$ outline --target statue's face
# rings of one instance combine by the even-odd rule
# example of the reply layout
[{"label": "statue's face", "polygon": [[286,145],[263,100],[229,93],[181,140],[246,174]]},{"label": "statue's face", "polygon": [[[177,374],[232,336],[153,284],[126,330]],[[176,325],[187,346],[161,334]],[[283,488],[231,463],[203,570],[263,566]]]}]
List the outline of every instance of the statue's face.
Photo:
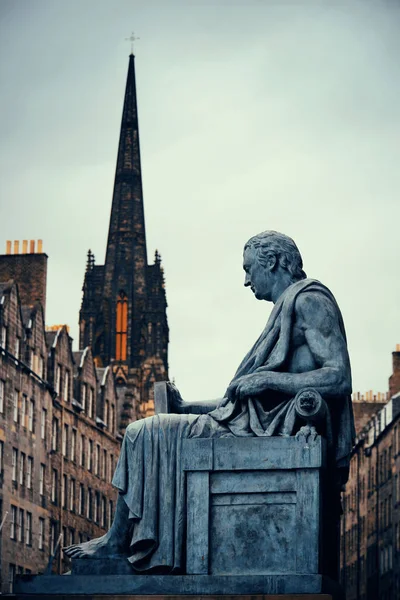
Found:
[{"label": "statue's face", "polygon": [[271,300],[271,285],[272,285],[270,269],[267,267],[260,264],[257,255],[257,250],[251,247],[244,250],[243,263],[243,268],[245,272],[245,280],[244,285],[251,288],[256,298],[262,300]]}]

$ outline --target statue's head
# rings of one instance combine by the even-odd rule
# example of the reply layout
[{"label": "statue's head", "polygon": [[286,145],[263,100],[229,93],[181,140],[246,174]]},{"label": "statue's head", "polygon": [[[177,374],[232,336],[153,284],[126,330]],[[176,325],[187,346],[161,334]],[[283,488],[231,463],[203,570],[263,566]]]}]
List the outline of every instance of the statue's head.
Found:
[{"label": "statue's head", "polygon": [[244,247],[244,262],[243,266],[246,272],[245,286],[250,286],[257,299],[274,300],[273,288],[280,287],[285,284],[289,285],[306,277],[303,267],[302,257],[295,243],[290,237],[275,231],[265,231],[251,238]]}]

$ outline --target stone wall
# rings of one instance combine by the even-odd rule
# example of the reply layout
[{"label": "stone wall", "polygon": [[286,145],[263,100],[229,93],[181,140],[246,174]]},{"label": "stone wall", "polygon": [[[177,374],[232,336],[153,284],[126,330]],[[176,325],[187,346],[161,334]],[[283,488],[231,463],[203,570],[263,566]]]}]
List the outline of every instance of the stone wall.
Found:
[{"label": "stone wall", "polygon": [[[21,305],[16,284],[0,284],[0,518],[4,523],[0,536],[0,592],[10,592],[10,579],[14,573],[39,573],[45,570],[60,533],[63,537],[61,545],[102,535],[109,527],[115,506],[116,492],[110,482],[119,452],[120,438],[111,419],[111,407],[108,418],[104,413],[107,398],[108,407],[115,406],[117,401],[112,371],[97,373],[89,348],[81,356],[74,357],[71,346],[72,341],[65,326],[45,333],[42,307],[38,303],[32,308]],[[70,567],[59,551],[53,565],[53,571],[63,572]],[[86,406],[82,404],[81,390],[87,389]],[[82,485],[83,503],[79,504]],[[93,454],[89,462],[89,449]]]}]

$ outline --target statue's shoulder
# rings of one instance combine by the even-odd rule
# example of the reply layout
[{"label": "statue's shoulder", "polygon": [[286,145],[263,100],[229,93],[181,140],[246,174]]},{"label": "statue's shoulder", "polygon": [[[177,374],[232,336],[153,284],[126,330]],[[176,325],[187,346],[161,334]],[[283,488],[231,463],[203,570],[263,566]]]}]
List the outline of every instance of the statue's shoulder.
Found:
[{"label": "statue's shoulder", "polygon": [[297,317],[307,322],[311,322],[315,324],[322,323],[326,320],[331,324],[332,320],[337,318],[338,314],[338,308],[334,297],[328,288],[319,282],[310,280],[310,284],[306,286],[296,295],[295,305],[294,309]]}]

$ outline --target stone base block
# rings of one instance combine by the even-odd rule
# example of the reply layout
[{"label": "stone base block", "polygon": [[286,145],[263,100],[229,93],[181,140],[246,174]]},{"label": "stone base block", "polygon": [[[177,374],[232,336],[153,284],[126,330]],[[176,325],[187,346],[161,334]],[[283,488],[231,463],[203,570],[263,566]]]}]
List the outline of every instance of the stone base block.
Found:
[{"label": "stone base block", "polygon": [[[81,575],[26,575],[16,576],[15,593],[19,599],[38,598],[65,600],[71,600],[76,597],[95,598],[99,595],[105,600],[115,600],[120,596],[129,596],[138,600],[154,600],[168,596],[168,600],[175,596],[177,600],[193,600],[193,596],[201,597],[207,596],[213,599],[222,597],[227,600],[232,596],[240,597],[247,600],[249,596],[259,596],[261,600],[273,600],[275,596],[281,600],[299,600],[303,597],[307,600],[318,598],[322,600],[343,600],[344,596],[338,583],[322,575],[313,575],[285,574],[242,576],[178,575],[95,575],[91,574]],[[87,561],[88,565],[95,561]]]},{"label": "stone base block", "polygon": [[[207,600],[333,600],[333,596],[325,594],[300,595],[296,594],[288,595],[273,595],[225,596],[207,596]],[[58,595],[50,595],[46,596],[46,600],[127,600],[127,595],[68,595],[60,594]],[[132,600],[202,600],[203,596],[195,596],[192,595],[188,596],[128,596]],[[35,598],[35,596],[22,594],[24,595],[17,594],[16,600],[27,600]]]}]

